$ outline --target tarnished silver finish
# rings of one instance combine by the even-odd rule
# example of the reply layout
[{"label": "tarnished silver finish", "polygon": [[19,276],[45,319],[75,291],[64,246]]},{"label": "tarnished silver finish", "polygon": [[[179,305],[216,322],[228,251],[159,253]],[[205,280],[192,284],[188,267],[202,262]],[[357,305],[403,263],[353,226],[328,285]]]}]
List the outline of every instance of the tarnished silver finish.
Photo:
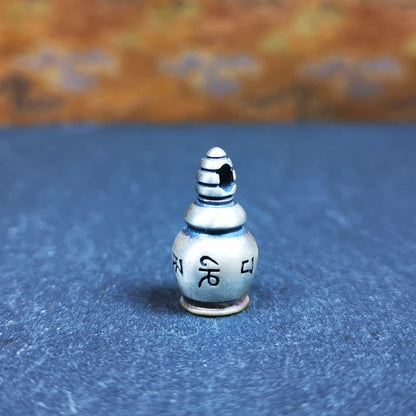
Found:
[{"label": "tarnished silver finish", "polygon": [[180,303],[183,308],[194,314],[209,316],[223,316],[240,312],[248,306],[249,302],[248,292],[256,269],[258,257],[258,249],[254,238],[246,229],[244,225],[247,219],[245,211],[233,198],[236,188],[236,176],[231,160],[221,148],[215,147],[207,152],[200,164],[200,168],[196,174],[198,199],[187,209],[184,217],[186,225],[178,234],[172,247],[172,261],[181,294]]}]

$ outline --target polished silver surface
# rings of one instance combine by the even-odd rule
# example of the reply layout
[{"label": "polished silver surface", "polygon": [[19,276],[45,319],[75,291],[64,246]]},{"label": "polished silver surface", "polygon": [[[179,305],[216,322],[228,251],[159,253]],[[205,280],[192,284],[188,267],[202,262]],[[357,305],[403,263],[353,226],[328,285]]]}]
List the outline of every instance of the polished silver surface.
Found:
[{"label": "polished silver surface", "polygon": [[258,249],[254,238],[246,229],[244,225],[247,219],[245,211],[233,198],[236,188],[236,175],[231,161],[222,148],[215,147],[210,149],[201,161],[196,177],[198,198],[187,210],[184,218],[187,225],[178,234],[172,247],[172,262],[181,295],[180,304],[186,310],[197,315],[214,316],[230,315],[241,311],[249,305],[248,292],[257,267]]},{"label": "polished silver surface", "polygon": [[240,227],[245,224],[247,217],[245,211],[238,203],[213,206],[202,205],[194,202],[190,205],[185,214],[185,222],[189,225],[202,230],[225,230]]}]

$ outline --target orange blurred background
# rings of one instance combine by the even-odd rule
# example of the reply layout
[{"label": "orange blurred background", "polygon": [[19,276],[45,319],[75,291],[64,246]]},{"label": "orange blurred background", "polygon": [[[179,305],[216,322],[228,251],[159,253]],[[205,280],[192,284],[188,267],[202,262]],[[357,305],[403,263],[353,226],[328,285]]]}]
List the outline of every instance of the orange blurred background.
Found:
[{"label": "orange blurred background", "polygon": [[403,121],[416,119],[416,0],[203,0],[197,1],[89,0],[0,0],[0,124],[36,123],[66,121],[148,121],[155,122],[233,120],[239,121],[344,120],[370,120]]}]

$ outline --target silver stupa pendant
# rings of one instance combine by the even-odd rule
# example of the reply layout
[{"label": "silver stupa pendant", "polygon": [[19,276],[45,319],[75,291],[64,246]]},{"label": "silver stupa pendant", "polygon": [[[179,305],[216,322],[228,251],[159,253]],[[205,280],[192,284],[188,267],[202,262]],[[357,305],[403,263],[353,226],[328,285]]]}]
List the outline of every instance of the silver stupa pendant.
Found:
[{"label": "silver stupa pendant", "polygon": [[255,240],[245,227],[247,217],[243,208],[235,202],[233,196],[236,190],[236,177],[231,160],[222,148],[214,147],[208,151],[201,161],[196,177],[197,181],[196,188],[198,197],[188,208],[184,217],[186,225],[177,235],[172,248],[172,258],[174,270],[181,294],[180,303],[184,309],[194,314],[208,316],[223,316],[237,313],[245,309],[249,303],[248,292],[256,269],[258,257],[258,248]]}]

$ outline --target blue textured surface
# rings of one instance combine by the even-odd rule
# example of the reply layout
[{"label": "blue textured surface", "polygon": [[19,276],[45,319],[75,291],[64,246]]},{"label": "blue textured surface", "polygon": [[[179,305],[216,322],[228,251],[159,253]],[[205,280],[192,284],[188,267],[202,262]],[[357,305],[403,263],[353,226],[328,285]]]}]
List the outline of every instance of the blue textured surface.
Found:
[{"label": "blue textured surface", "polygon": [[[388,415],[416,415],[416,147],[414,126],[223,126],[206,127],[76,126],[0,130],[0,415],[197,415],[333,415],[337,414]],[[171,243],[183,223],[183,212],[194,198],[194,177],[200,158],[213,144],[224,147],[235,163],[238,179],[237,199],[248,212],[248,227],[256,238],[260,249],[258,272],[251,293],[252,305],[243,313],[225,318],[212,319],[193,316],[181,311],[170,256]]]}]

